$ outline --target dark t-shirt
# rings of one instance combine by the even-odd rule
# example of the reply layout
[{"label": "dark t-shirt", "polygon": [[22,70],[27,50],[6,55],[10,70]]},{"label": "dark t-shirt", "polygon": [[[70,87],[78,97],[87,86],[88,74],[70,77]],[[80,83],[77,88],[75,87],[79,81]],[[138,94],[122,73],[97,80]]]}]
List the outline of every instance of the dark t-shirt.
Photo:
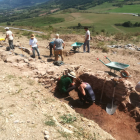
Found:
[{"label": "dark t-shirt", "polygon": [[66,92],[69,86],[72,82],[71,78],[66,76],[65,74],[64,76],[62,76],[58,84],[59,90],[64,93]]}]

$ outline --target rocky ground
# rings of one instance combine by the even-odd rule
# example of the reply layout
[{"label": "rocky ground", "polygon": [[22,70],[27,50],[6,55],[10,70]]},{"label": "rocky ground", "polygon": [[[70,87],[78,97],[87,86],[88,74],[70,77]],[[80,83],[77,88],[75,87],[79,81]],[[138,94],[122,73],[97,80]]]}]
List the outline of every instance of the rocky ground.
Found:
[{"label": "rocky ground", "polygon": [[[119,134],[115,131],[121,131],[118,129],[113,131],[114,133],[102,127],[104,130],[103,130],[93,121],[86,119],[82,117],[73,110],[70,106],[66,104],[67,102],[64,98],[60,99],[54,97],[52,93],[55,87],[55,83],[57,82],[57,78],[61,76],[63,72],[69,69],[72,70],[76,70],[81,66],[83,72],[91,72],[95,73],[101,71],[108,71],[110,70],[97,60],[97,57],[103,60],[107,63],[108,62],[103,56],[107,56],[113,61],[125,63],[131,66],[127,69],[132,77],[127,80],[134,85],[138,82],[140,78],[139,65],[139,52],[131,52],[130,50],[126,50],[110,49],[108,53],[104,53],[100,50],[95,48],[94,43],[95,45],[98,38],[91,41],[91,53],[89,54],[87,53],[83,54],[81,49],[81,53],[70,53],[71,48],[71,44],[77,41],[82,42],[84,37],[82,36],[69,35],[71,36],[62,36],[62,37],[66,43],[64,65],[60,67],[54,66],[53,63],[54,57],[49,57],[49,51],[46,47],[48,44],[49,40],[38,39],[39,43],[39,47],[42,59],[43,60],[33,59],[30,56],[30,55],[22,51],[16,47],[15,52],[16,53],[10,54],[4,50],[7,46],[7,43],[2,42],[0,51],[1,75],[1,80],[0,78],[1,86],[0,97],[1,101],[0,110],[1,125],[0,130],[2,140],[16,140],[18,139],[35,140],[46,139],[61,139],[93,139],[102,140],[113,139],[113,137],[107,133],[108,132],[113,135],[117,140],[124,139],[128,139],[128,137],[118,137]],[[30,50],[28,43],[29,39],[20,35],[16,35],[14,42],[14,45],[28,48]],[[86,117],[94,120],[94,117],[89,117],[83,113],[76,108],[77,112],[81,113]],[[129,135],[137,139],[138,131],[136,134],[133,130],[134,135]],[[98,107],[90,107],[98,111]],[[26,57],[22,57],[18,54],[23,54]],[[1,37],[5,37],[3,33],[1,33]],[[112,38],[108,39],[104,38],[104,40],[112,40]],[[127,124],[132,118],[128,119]],[[124,125],[121,129],[125,129]],[[71,93],[71,98],[73,93]],[[134,123],[132,125],[136,122],[133,120]],[[97,121],[101,125],[102,124]]]}]

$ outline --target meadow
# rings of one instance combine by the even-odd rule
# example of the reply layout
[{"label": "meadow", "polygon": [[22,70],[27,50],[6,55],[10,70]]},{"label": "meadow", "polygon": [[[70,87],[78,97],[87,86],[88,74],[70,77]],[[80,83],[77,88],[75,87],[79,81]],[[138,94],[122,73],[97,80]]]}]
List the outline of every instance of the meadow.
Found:
[{"label": "meadow", "polygon": [[[98,34],[102,31],[103,31],[110,34],[119,32],[124,33],[129,33],[129,32],[133,33],[138,32],[140,31],[140,27],[134,27],[130,28],[118,26],[116,26],[113,24],[119,23],[123,23],[127,21],[131,21],[132,23],[139,22],[140,17],[137,17],[127,14],[114,13],[108,14],[87,13],[65,13],[63,14],[59,13],[55,13],[48,16],[39,17],[27,19],[22,20],[13,22],[12,25],[13,23],[15,27],[24,27],[34,29],[38,28],[38,30],[48,30],[48,27],[53,27],[53,31],[56,32],[66,33],[68,34],[70,33],[83,34],[83,29],[68,29],[68,27],[73,26],[77,26],[79,22],[82,26],[92,26],[93,28],[89,30],[91,30]],[[5,23],[0,24],[0,25],[4,25],[7,26],[6,23]]]},{"label": "meadow", "polygon": [[15,25],[13,26],[26,26],[39,27],[37,28],[41,27],[57,23],[62,22],[64,22],[64,18],[51,17],[45,16],[43,17],[39,17],[27,19],[21,20],[18,21],[17,19],[17,21],[12,23],[13,24]]},{"label": "meadow", "polygon": [[136,4],[138,5],[124,5],[123,7],[119,8],[112,9],[106,12],[110,12],[121,13],[136,13],[136,14],[140,13],[140,4]]},{"label": "meadow", "polygon": [[135,17],[131,15],[121,14],[104,14],[86,13],[69,13],[65,14],[55,14],[51,16],[53,17],[57,17],[64,18],[65,20],[65,21],[60,23],[52,24],[53,27],[62,28],[66,28],[71,26],[75,26],[79,24],[77,23],[81,23],[84,26],[88,25],[89,26],[94,26],[96,32],[99,32],[104,29],[106,32],[113,33],[120,32],[124,33],[133,32],[138,32],[140,29],[140,27],[131,28],[121,27],[115,26],[114,24],[118,23],[122,23],[126,21],[132,21],[130,22],[134,23],[139,21],[139,17]]}]

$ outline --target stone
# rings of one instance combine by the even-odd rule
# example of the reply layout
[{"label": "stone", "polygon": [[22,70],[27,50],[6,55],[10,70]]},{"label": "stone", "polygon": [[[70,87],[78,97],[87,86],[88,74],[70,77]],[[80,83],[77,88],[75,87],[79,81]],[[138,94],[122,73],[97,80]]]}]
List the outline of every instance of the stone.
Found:
[{"label": "stone", "polygon": [[91,127],[92,126],[89,122],[88,126]]},{"label": "stone", "polygon": [[19,123],[19,120],[15,120],[14,123],[17,123],[15,124]]},{"label": "stone", "polygon": [[49,137],[49,135],[45,135],[44,138],[45,140],[49,140],[50,135]]},{"label": "stone", "polygon": [[44,135],[49,135],[49,132],[45,130],[44,133]]}]

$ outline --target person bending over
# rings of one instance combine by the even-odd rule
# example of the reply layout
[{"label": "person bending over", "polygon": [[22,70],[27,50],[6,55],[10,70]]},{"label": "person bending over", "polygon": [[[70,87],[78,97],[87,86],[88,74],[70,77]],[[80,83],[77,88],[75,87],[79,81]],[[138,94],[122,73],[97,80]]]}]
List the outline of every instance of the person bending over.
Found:
[{"label": "person bending over", "polygon": [[64,94],[69,94],[69,92],[73,90],[74,89],[75,89],[74,79],[76,78],[76,74],[73,72],[69,72],[71,73],[67,73],[69,74],[67,75],[62,76],[59,80],[58,87],[60,92]]},{"label": "person bending over", "polygon": [[76,84],[79,98],[82,104],[86,103],[87,102],[91,104],[93,104],[95,101],[95,95],[93,90],[89,83],[84,82],[80,79],[77,79]]}]

